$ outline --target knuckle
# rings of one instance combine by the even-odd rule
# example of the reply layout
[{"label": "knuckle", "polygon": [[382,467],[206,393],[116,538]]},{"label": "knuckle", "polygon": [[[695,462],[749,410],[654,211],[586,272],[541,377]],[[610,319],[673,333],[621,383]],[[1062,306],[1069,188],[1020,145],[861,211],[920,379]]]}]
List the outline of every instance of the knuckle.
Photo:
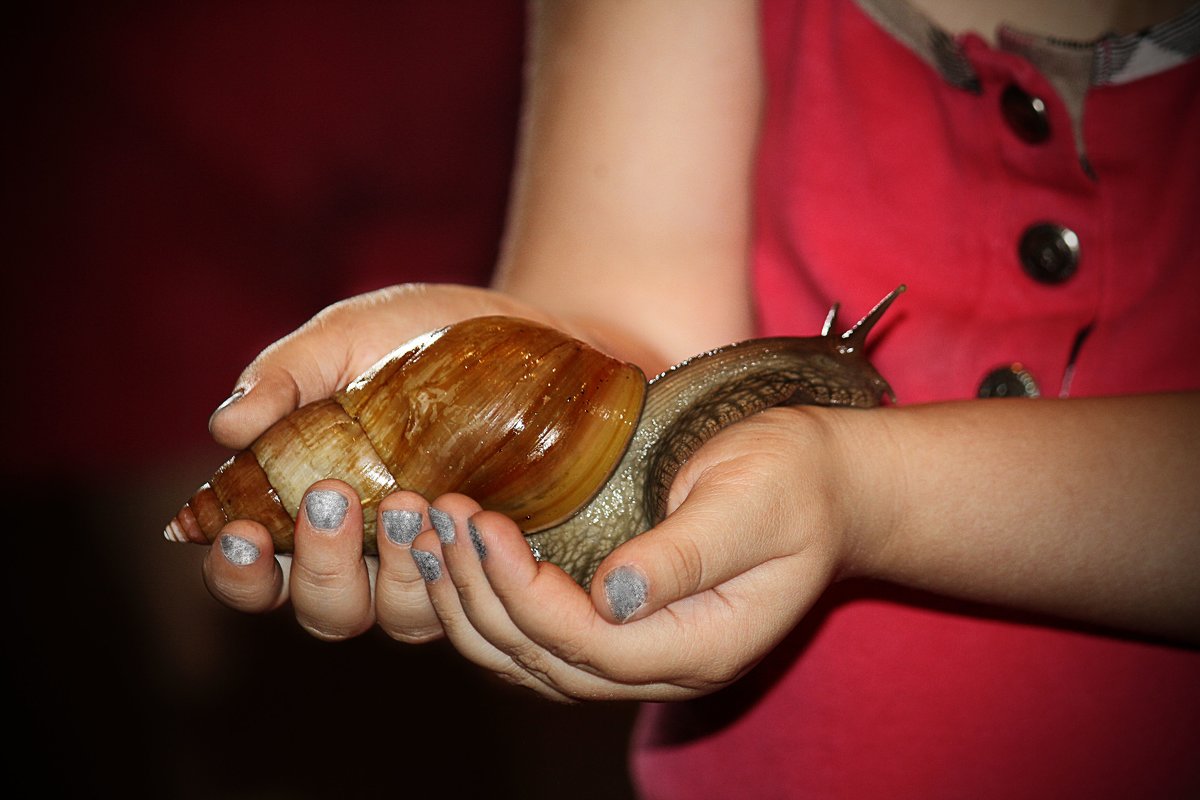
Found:
[{"label": "knuckle", "polygon": [[313,590],[326,592],[341,591],[349,581],[346,569],[341,564],[314,564],[309,561],[297,559],[293,562],[292,571],[293,586],[306,587]]},{"label": "knuckle", "polygon": [[481,586],[475,582],[463,578],[461,583],[454,584],[463,607],[474,607],[480,605],[488,600],[487,596],[490,591],[490,585]]},{"label": "knuckle", "polygon": [[234,610],[253,613],[269,609],[274,602],[279,590],[275,584],[264,584],[260,581],[237,581],[206,574],[206,584],[210,593],[217,601]]},{"label": "knuckle", "polygon": [[589,671],[593,670],[593,665],[589,649],[584,640],[578,637],[569,637],[553,643],[549,646],[549,652],[555,658],[572,667]]},{"label": "knuckle", "polygon": [[348,640],[353,638],[361,632],[358,627],[353,627],[335,624],[327,620],[312,619],[298,616],[298,620],[303,630],[315,638],[329,642],[339,642]]},{"label": "knuckle", "polygon": [[551,673],[555,665],[553,656],[546,650],[532,642],[522,642],[510,645],[508,654],[516,668],[520,671],[548,685],[554,685]]},{"label": "knuckle", "polygon": [[704,584],[704,563],[699,547],[691,538],[673,537],[667,541],[666,556],[672,584],[680,590],[682,596],[692,595]]},{"label": "knuckle", "polygon": [[377,592],[382,597],[394,598],[396,602],[411,602],[415,599],[419,599],[422,603],[426,602],[427,594],[426,581],[414,567],[411,573],[389,570],[381,570],[377,583]]},{"label": "knuckle", "polygon": [[384,631],[390,638],[401,643],[415,645],[426,644],[443,638],[444,632],[440,625],[430,625],[413,628],[381,624]]},{"label": "knuckle", "polygon": [[213,594],[224,604],[237,610],[248,611],[256,610],[267,602],[266,593],[257,587],[224,584],[213,588]]},{"label": "knuckle", "polygon": [[564,693],[543,679],[527,673],[516,671],[494,670],[495,676],[504,682],[513,686],[528,690],[545,699],[565,705],[571,705],[578,704],[578,700]]}]

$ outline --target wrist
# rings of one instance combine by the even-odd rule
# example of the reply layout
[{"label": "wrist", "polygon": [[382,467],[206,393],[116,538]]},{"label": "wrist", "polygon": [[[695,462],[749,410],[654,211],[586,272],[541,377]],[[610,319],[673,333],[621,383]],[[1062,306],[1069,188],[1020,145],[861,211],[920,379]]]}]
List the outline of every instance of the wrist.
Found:
[{"label": "wrist", "polygon": [[888,574],[886,565],[897,544],[905,497],[903,459],[891,424],[894,413],[887,408],[869,409],[823,408],[814,410],[826,430],[831,469],[830,479],[836,510],[833,521],[840,534],[835,576],[837,580],[856,577],[883,578]]}]

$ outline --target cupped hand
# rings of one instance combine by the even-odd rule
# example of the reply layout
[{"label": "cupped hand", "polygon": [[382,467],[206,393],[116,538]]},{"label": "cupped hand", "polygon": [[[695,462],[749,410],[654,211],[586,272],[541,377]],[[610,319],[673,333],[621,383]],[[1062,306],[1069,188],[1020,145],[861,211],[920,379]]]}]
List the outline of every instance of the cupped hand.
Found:
[{"label": "cupped hand", "polygon": [[[315,636],[335,640],[360,634],[377,621],[391,636],[406,641],[423,641],[441,636],[441,629],[408,551],[411,535],[404,533],[415,524],[428,527],[424,501],[414,494],[398,493],[381,503],[379,513],[379,557],[362,555],[362,509],[351,487],[338,481],[321,481],[309,490],[297,523],[294,556],[276,555],[266,530],[255,522],[235,521],[227,525],[204,560],[205,582],[216,599],[235,609],[255,613],[272,610],[291,600],[301,625]],[[211,416],[210,429],[218,443],[243,449],[273,423],[304,403],[330,396],[391,351],[416,336],[461,319],[488,314],[508,314],[546,320],[545,316],[504,294],[479,288],[449,285],[408,284],[358,296],[330,306],[293,333],[264,350],[239,376],[234,394]]]},{"label": "cupped hand", "polygon": [[810,410],[776,409],[746,420],[720,433],[691,458],[673,484],[668,517],[659,525],[615,550],[600,565],[588,594],[553,564],[536,562],[515,523],[457,494],[435,499],[433,507],[444,519],[435,532],[421,532],[412,545],[436,613],[447,636],[465,656],[506,679],[555,699],[616,699],[671,700],[703,694],[725,686],[746,672],[785,636],[831,582],[848,568],[863,510],[844,482],[848,467],[826,417]]}]

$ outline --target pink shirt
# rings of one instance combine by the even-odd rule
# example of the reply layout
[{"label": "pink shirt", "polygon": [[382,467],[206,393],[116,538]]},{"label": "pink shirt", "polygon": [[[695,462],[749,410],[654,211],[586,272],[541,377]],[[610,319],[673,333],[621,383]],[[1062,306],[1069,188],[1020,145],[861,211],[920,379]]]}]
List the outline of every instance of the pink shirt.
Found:
[{"label": "pink shirt", "polygon": [[[769,98],[760,162],[755,276],[762,334],[815,334],[830,303],[841,300],[846,325],[902,281],[910,287],[874,334],[873,361],[906,404],[975,397],[988,374],[1002,367],[1044,396],[1076,396],[1200,389],[1200,65],[1194,55],[1200,9],[1143,37],[1110,38],[1090,47],[1055,45],[1006,29],[995,48],[976,35],[950,40],[903,6],[818,0],[768,3],[763,12]],[[849,583],[833,587],[797,630],[754,672],[727,690],[690,703],[646,707],[636,732],[633,761],[637,783],[647,797],[844,797],[861,798],[1176,797],[1200,793],[1200,653],[945,600],[884,585]]]}]

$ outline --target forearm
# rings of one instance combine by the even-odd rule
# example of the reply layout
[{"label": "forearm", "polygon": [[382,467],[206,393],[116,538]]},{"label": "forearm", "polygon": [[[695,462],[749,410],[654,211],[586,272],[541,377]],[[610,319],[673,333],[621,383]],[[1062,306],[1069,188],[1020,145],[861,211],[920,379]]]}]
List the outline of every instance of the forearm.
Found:
[{"label": "forearm", "polygon": [[846,457],[861,501],[851,531],[847,573],[871,576],[943,594],[1193,642],[1200,641],[1200,409],[1200,394],[1099,399],[968,402],[890,409],[877,413],[836,417],[853,446]]},{"label": "forearm", "polygon": [[759,89],[755,4],[657,0],[634,3],[603,1],[532,3],[528,76],[519,153],[504,250],[494,287],[546,308],[573,326],[586,326],[603,347],[654,371],[701,351],[750,335],[751,323],[747,270],[753,149],[757,134]]}]

